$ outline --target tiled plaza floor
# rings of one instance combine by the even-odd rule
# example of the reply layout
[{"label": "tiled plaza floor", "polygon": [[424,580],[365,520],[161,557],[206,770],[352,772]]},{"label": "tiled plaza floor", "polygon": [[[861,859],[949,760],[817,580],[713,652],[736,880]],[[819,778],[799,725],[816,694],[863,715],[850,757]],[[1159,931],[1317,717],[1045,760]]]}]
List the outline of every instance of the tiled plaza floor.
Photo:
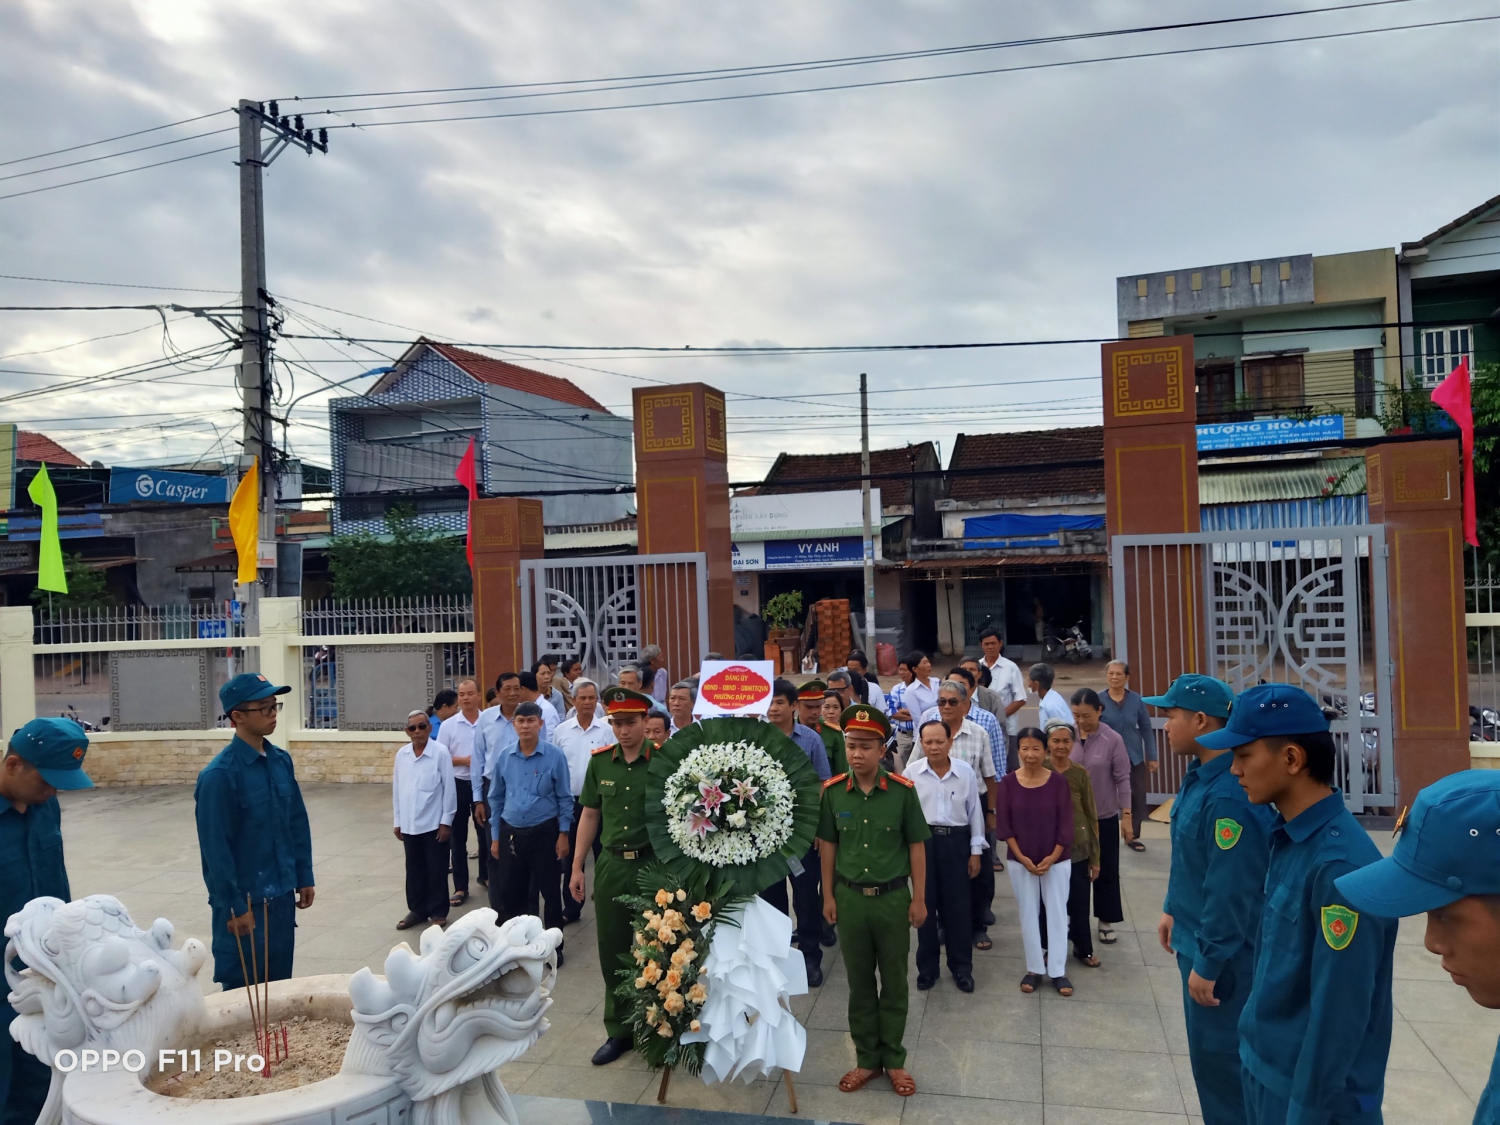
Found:
[{"label": "tiled plaza floor", "polygon": [[[902,1125],[1168,1125],[1196,1120],[1198,1105],[1188,1065],[1178,972],[1154,939],[1169,861],[1165,827],[1150,824],[1147,853],[1122,856],[1126,918],[1114,947],[1099,947],[1104,966],[1096,971],[1072,962],[1076,996],[1065,1000],[1048,989],[1027,997],[1016,986],[1024,970],[1014,906],[1006,877],[997,879],[995,949],[975,955],[977,992],[961,995],[946,976],[927,994],[912,989],[907,1041],[919,1094],[903,1101],[880,1079],[855,1095],[840,1093],[835,1082],[854,1062],[846,1021],[847,988],[838,949],[827,951],[825,986],[794,1004],[808,1029],[809,1051],[796,1085],[803,1119]],[[106,789],[64,795],[63,825],[73,894],[109,893],[121,898],[140,926],[166,916],[179,935],[208,937],[209,914],[201,878],[190,787]],[[295,969],[301,975],[381,968],[387,951],[403,937],[394,928],[404,909],[401,848],[390,832],[390,793],[384,786],[320,785],[304,789],[313,827],[318,897],[312,909],[301,913]],[[1391,1125],[1467,1125],[1486,1079],[1500,1024],[1500,1014],[1476,1007],[1422,947],[1419,920],[1403,924],[1396,959],[1396,1016],[1384,1112]],[[627,1102],[653,1101],[657,1082],[635,1055],[599,1069],[588,1062],[603,1037],[599,1014],[602,994],[589,905],[580,924],[566,930],[567,956],[550,1015],[552,1029],[526,1057],[505,1069],[507,1087],[517,1094]],[[668,1102],[680,1106],[785,1116],[788,1102],[779,1081],[709,1088],[696,1079],[673,1077]]]}]

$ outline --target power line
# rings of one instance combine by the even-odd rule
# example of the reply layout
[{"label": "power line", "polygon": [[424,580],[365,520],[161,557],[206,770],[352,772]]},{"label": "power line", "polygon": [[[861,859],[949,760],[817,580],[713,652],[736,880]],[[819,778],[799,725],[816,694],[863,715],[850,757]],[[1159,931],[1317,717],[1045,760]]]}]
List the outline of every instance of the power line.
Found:
[{"label": "power line", "polygon": [[233,111],[227,109],[220,109],[185,119],[80,144],[70,146],[24,157],[16,157],[0,161],[0,167],[37,160],[148,134],[203,120]]},{"label": "power line", "polygon": [[0,196],[0,200],[11,199],[96,181],[185,161],[237,150],[237,145],[230,145],[174,158],[116,171],[7,194]]},{"label": "power line", "polygon": [[0,274],[0,279],[70,285],[178,292],[222,294],[237,294],[238,290],[196,288],[80,280],[72,279],[62,279],[23,275]]},{"label": "power line", "polygon": [[230,126],[222,129],[218,129],[111,153],[0,176],[0,182],[18,179],[112,159],[140,152],[148,151],[235,131],[236,126]]}]

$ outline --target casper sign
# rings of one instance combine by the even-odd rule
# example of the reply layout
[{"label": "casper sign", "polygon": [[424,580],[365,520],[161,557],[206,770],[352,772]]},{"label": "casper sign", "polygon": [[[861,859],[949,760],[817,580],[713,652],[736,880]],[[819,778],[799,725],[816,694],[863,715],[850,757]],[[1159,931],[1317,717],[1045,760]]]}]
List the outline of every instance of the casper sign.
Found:
[{"label": "casper sign", "polygon": [[190,504],[223,504],[229,501],[229,482],[225,477],[145,469],[116,468],[111,470],[110,479],[109,501],[113,504],[140,502]]},{"label": "casper sign", "polygon": [[702,666],[699,693],[693,712],[695,719],[729,715],[749,715],[764,716],[768,711],[775,671],[772,661],[705,661]]}]

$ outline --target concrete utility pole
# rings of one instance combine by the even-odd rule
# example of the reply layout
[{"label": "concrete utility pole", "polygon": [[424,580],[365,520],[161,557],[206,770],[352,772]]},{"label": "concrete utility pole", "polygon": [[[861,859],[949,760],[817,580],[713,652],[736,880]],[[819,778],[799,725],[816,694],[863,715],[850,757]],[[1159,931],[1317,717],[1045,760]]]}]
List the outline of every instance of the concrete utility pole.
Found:
[{"label": "concrete utility pole", "polygon": [[[287,146],[293,145],[307,151],[328,152],[327,131],[304,128],[301,117],[278,117],[275,101],[266,106],[259,102],[241,99],[237,110],[239,117],[240,221],[242,310],[240,338],[242,354],[238,377],[243,399],[243,445],[241,471],[248,471],[252,457],[259,457],[260,489],[259,541],[275,546],[277,485],[276,456],[271,409],[271,366],[273,338],[270,310],[273,303],[266,290],[263,172]],[[246,606],[247,624],[256,620],[261,585],[269,587],[270,577],[263,574],[261,581],[241,588],[240,599]],[[270,148],[262,149],[263,130],[271,134]]]},{"label": "concrete utility pole", "polygon": [[862,503],[864,556],[863,569],[866,644],[865,649],[869,664],[878,673],[878,659],[875,622],[875,594],[874,545],[872,530],[869,434],[867,392],[867,373],[860,373]]}]

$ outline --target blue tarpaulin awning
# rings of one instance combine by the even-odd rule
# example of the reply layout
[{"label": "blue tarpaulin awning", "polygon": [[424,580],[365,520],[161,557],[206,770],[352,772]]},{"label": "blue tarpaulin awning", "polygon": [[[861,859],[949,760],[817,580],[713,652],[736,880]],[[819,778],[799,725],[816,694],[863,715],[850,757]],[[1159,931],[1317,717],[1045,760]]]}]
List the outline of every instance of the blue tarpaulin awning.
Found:
[{"label": "blue tarpaulin awning", "polygon": [[1101,515],[1079,515],[1049,514],[1043,515],[996,514],[964,519],[964,549],[991,549],[1002,546],[1016,547],[1055,546],[1059,544],[1058,533],[1064,530],[1097,530],[1105,528],[1105,517]]}]

